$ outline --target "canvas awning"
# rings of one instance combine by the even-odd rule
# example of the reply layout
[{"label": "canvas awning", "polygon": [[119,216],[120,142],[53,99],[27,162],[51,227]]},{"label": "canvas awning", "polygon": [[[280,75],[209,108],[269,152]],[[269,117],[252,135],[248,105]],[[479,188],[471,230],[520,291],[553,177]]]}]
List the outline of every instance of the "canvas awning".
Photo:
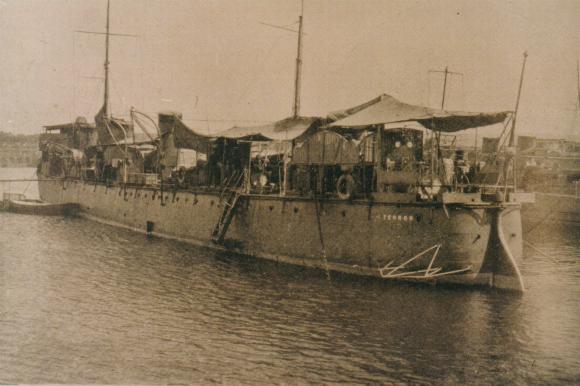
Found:
[{"label": "canvas awning", "polygon": [[215,140],[215,137],[202,134],[190,128],[184,124],[179,113],[167,112],[163,113],[159,113],[159,128],[161,132],[163,146],[166,147],[169,140],[172,144],[175,148],[183,148],[192,149],[207,154],[212,142]]},{"label": "canvas awning", "polygon": [[278,141],[294,140],[306,135],[312,130],[314,130],[324,123],[323,118],[317,117],[290,117],[285,119],[263,125],[244,127],[236,126],[218,134],[217,136],[234,139],[242,139],[258,141],[269,141],[273,140]]},{"label": "canvas awning", "polygon": [[402,102],[387,94],[383,94],[373,100],[352,108],[331,113],[327,118],[334,121],[328,127],[365,127],[373,125],[386,124],[398,122],[415,121],[429,129],[447,132],[454,132],[470,128],[490,125],[502,122],[512,113],[507,111],[487,113],[471,112],[445,111],[417,105],[413,105]]}]

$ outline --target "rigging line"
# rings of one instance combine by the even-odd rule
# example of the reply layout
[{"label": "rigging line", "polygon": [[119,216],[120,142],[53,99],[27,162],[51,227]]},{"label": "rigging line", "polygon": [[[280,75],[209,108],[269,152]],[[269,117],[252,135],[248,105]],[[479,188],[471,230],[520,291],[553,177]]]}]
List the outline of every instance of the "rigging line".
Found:
[{"label": "rigging line", "polygon": [[552,217],[554,213],[551,209],[554,209],[556,205],[555,204],[551,206],[548,215],[544,216],[542,219],[532,226],[527,230],[524,231],[524,233],[526,233],[529,237],[529,234],[536,230],[541,225],[545,222],[551,217]]},{"label": "rigging line", "polygon": [[23,191],[23,193],[24,195],[30,186],[32,181],[34,181],[33,178],[37,173],[37,170],[35,169],[32,174],[28,182],[28,183]]},{"label": "rigging line", "polygon": [[549,259],[553,262],[555,262],[560,265],[560,261],[558,261],[551,256],[547,254],[534,245],[528,241],[527,240],[523,240],[524,244],[531,248],[541,255]]},{"label": "rigging line", "polygon": [[231,119],[207,119],[187,118],[183,118],[180,120],[184,121],[188,121],[209,122],[245,122],[266,123],[271,123],[274,121],[268,120],[251,120]]},{"label": "rigging line", "polygon": [[[114,93],[118,98],[119,101],[124,108],[125,105],[124,101],[125,102],[123,98],[119,92],[117,86],[116,88],[116,83],[112,82],[111,83],[111,88],[113,89]],[[113,114],[112,111],[112,107],[111,110],[111,114]]]},{"label": "rigging line", "polygon": [[372,40],[368,37],[372,37],[373,35],[381,32],[378,27],[383,26],[387,23],[385,21],[378,26],[374,25],[371,23],[367,23],[365,29],[362,33],[358,33],[352,44],[349,47],[348,51],[344,50],[343,52],[348,52],[343,55],[343,59],[337,67],[341,72],[347,61],[352,59],[354,55],[351,55],[359,46],[363,40]]},{"label": "rigging line", "polygon": [[75,29],[74,33],[91,34],[102,35],[117,36],[128,37],[137,38],[140,36],[138,35],[130,34],[116,33],[98,32],[94,31],[76,30]]},{"label": "rigging line", "polygon": [[[128,158],[128,154],[126,150],[121,146],[112,132],[108,122],[109,119],[108,118],[104,118],[103,121],[110,135],[115,143],[115,145],[121,149],[127,158]],[[121,126],[122,129],[125,134],[125,142],[126,140],[126,133],[123,127]],[[111,120],[111,122],[114,122],[114,120]],[[116,124],[120,126],[119,124],[115,122]]]},{"label": "rigging line", "polygon": [[[256,83],[255,81],[257,80],[259,76],[264,74],[265,72],[263,70],[266,64],[266,61],[260,61],[260,71],[256,72],[254,77],[249,81],[242,94],[241,94],[239,98],[240,102],[244,99],[251,86]],[[275,39],[267,50],[265,55],[263,55],[267,58],[271,56],[270,55],[272,51],[278,42],[283,38],[282,34]]]},{"label": "rigging line", "polygon": [[158,137],[161,137],[161,133],[159,127],[155,121],[148,115],[134,108],[130,111],[134,114],[138,114],[144,117],[152,123],[155,128],[157,132]]},{"label": "rigging line", "polygon": [[[240,122],[263,123],[273,123],[275,120],[270,120],[248,119],[209,119],[210,122]],[[184,121],[197,121],[204,122],[208,121],[208,119],[204,118],[188,118],[182,117],[181,120]],[[148,113],[154,115],[160,113],[157,111],[146,111],[148,112],[141,111],[137,111],[142,115],[147,116]],[[124,116],[126,115],[121,115]]]},{"label": "rigging line", "polygon": [[[298,33],[300,32],[289,28],[283,27],[285,26],[280,26],[267,23],[261,22],[258,23],[274,28],[285,30],[291,32]],[[290,25],[293,25],[297,23],[294,23]]]},{"label": "rigging line", "polygon": [[529,234],[536,230],[540,225],[544,223],[555,214],[554,208],[561,202],[557,201],[551,205],[550,206],[546,212],[548,212],[548,214],[535,224],[528,228],[528,229],[524,230],[524,234],[525,232],[529,237]]},{"label": "rigging line", "polygon": [[[510,115],[507,120],[504,124],[504,128],[502,132],[498,138],[498,142],[495,151],[492,156],[491,159],[490,164],[496,161],[497,158],[500,150],[503,146],[507,137],[503,138],[502,142],[502,138],[506,132],[509,125],[511,121],[511,115]],[[487,183],[488,181],[489,174],[485,174],[487,175],[484,175],[483,183]],[[501,173],[498,174],[498,179],[496,182],[496,188],[499,183],[499,179],[501,175]]]},{"label": "rigging line", "polygon": [[141,130],[144,133],[150,138],[150,140],[154,141],[154,139],[152,135],[146,130],[144,126],[141,122],[139,118],[134,115],[132,115],[133,120]]},{"label": "rigging line", "polygon": [[295,22],[290,23],[286,25],[280,25],[283,27],[288,27],[299,24],[299,21],[295,21]]}]

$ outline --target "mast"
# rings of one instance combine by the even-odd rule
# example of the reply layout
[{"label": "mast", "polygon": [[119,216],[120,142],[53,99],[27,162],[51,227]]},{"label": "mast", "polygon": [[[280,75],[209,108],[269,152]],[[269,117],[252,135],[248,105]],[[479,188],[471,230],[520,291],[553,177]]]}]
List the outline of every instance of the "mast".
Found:
[{"label": "mast", "polygon": [[524,52],[523,57],[523,62],[520,79],[518,91],[514,113],[512,121],[512,128],[510,132],[509,145],[510,147],[514,146],[515,138],[516,121],[519,105],[521,94],[523,83],[524,74],[527,56],[528,56],[527,52]]},{"label": "mast", "polygon": [[447,78],[449,73],[448,68],[448,66],[446,66],[444,72],[444,79],[443,90],[441,106],[441,110],[444,110],[445,101],[446,91]]},{"label": "mast", "polygon": [[299,17],[298,43],[297,50],[296,64],[295,85],[295,89],[293,109],[293,117],[296,118],[299,116],[300,110],[300,101],[301,79],[302,53],[302,39],[303,17],[303,12],[304,4],[302,0],[302,5],[301,14]]},{"label": "mast", "polygon": [[[439,161],[441,157],[440,141],[441,137],[441,130],[432,131],[431,138],[431,172],[433,177],[434,170],[435,162],[437,162],[437,171],[439,174]],[[448,76],[451,75],[464,75],[461,73],[449,71],[448,66],[446,66],[444,71],[430,70],[429,73],[444,73],[444,80],[442,94],[441,107],[442,112],[445,107],[446,92]],[[437,159],[435,159],[435,146],[437,151]]]},{"label": "mast", "polygon": [[[508,145],[511,149],[515,144],[515,139],[516,121],[519,105],[523,83],[525,67],[528,54],[526,50],[523,54],[523,61],[519,84],[518,91],[514,113],[512,121],[512,127],[510,132],[509,143]],[[513,153],[512,164],[513,185],[514,193],[516,190],[517,182],[516,159],[516,153]],[[506,165],[506,171],[505,175],[506,179],[506,188],[507,186],[507,162]]]},{"label": "mast", "polygon": [[104,97],[103,116],[108,119],[110,114],[109,109],[109,52],[110,30],[110,0],[107,0],[107,8],[106,31],[106,36],[105,59],[104,66],[105,74]]}]

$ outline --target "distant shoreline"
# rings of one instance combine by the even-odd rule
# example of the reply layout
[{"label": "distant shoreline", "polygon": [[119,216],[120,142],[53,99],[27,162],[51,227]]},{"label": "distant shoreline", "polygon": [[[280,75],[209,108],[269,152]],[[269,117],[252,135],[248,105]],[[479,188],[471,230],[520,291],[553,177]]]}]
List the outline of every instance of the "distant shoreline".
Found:
[{"label": "distant shoreline", "polygon": [[40,152],[38,146],[38,141],[39,135],[35,134],[31,135],[18,135],[1,131],[0,132],[0,167],[35,167],[40,159]]}]

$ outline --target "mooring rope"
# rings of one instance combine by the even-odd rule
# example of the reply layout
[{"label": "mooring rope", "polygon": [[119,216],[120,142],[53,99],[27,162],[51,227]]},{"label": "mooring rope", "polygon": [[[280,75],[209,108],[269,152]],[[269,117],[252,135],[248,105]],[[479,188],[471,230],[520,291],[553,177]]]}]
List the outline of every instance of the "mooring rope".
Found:
[{"label": "mooring rope", "polygon": [[544,252],[534,245],[528,241],[527,240],[523,240],[523,241],[527,246],[531,248],[535,251],[539,253],[541,255],[549,259],[553,262],[558,263],[558,262],[556,259],[549,255]]},{"label": "mooring rope", "polygon": [[37,173],[37,172],[35,169],[31,176],[29,181],[28,182],[28,183],[23,191],[23,194],[25,194],[30,186],[32,181],[34,180],[32,179]]},{"label": "mooring rope", "polygon": [[[534,231],[535,230],[539,228],[539,226],[546,222],[546,221],[552,217],[553,217],[554,213],[553,209],[561,202],[557,201],[556,202],[549,206],[548,211],[547,209],[548,214],[540,220],[523,232],[528,235]],[[537,192],[540,193],[542,192]]]}]

